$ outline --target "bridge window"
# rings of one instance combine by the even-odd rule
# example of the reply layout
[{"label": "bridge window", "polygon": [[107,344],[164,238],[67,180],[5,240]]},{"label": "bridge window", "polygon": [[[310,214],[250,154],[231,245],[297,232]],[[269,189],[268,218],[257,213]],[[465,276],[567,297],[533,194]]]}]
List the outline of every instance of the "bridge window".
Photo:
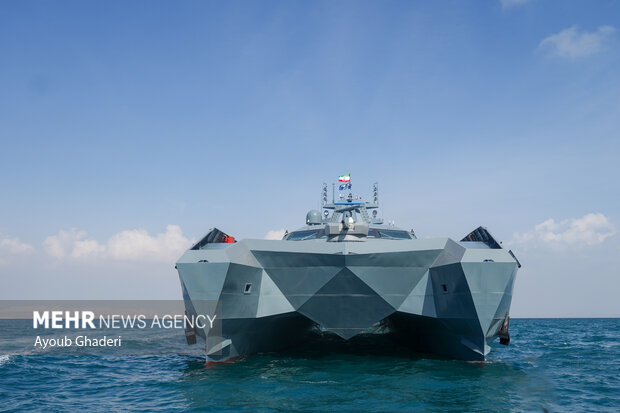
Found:
[{"label": "bridge window", "polygon": [[320,238],[324,236],[324,229],[316,230],[306,230],[291,232],[286,239],[290,241],[297,241],[309,239],[313,239]]},{"label": "bridge window", "polygon": [[395,230],[377,229],[377,231],[379,234],[381,238],[392,239],[411,239],[411,238],[410,234],[406,231],[399,230]]}]

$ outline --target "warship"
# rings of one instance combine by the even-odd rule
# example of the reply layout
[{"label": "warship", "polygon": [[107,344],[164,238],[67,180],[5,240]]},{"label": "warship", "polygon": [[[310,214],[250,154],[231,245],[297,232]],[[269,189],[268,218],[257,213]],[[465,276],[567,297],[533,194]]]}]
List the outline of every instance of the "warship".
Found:
[{"label": "warship", "polygon": [[198,337],[204,340],[207,362],[221,362],[252,354],[275,351],[303,344],[308,332],[349,340],[364,334],[389,334],[414,351],[470,361],[483,361],[490,350],[490,343],[499,337],[501,344],[509,344],[509,312],[516,273],[521,266],[512,251],[504,249],[485,227],[478,227],[459,241],[448,238],[418,238],[413,230],[404,230],[377,217],[379,203],[377,182],[373,185],[371,203],[353,195],[349,176],[341,176],[332,189],[332,200],[328,201],[328,185],[322,184],[321,210],[309,210],[303,227],[285,234],[281,240],[255,239],[238,240],[216,228],[211,229],[203,238],[183,254],[176,264],[181,284],[186,316],[208,315],[216,318],[212,324],[188,327],[185,332],[188,344],[195,344]]}]

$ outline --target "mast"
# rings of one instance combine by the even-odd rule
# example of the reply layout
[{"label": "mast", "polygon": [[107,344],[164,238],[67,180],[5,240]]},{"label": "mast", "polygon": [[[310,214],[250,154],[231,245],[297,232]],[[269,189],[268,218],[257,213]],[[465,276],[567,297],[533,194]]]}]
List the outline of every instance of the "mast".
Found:
[{"label": "mast", "polygon": [[[368,224],[383,224],[382,219],[377,218],[378,198],[378,182],[374,183],[372,188],[373,194],[372,202],[364,202],[360,196],[354,196],[352,190],[352,184],[350,178],[350,174],[343,176],[348,179],[339,185],[339,201],[336,200],[335,191],[335,183],[332,184],[332,203],[327,203],[327,185],[323,183],[323,190],[322,207],[324,211],[324,222],[337,222],[349,217],[354,217],[354,214],[361,216],[362,220]],[[328,219],[329,215],[329,210],[333,211],[330,219]],[[346,197],[342,192],[348,191]],[[372,210],[372,218],[368,210]]]}]

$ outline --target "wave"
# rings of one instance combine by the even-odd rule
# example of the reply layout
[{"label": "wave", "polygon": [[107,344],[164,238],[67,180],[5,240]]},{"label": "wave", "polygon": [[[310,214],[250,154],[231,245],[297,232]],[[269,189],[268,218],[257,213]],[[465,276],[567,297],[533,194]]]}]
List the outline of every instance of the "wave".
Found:
[{"label": "wave", "polygon": [[9,355],[0,355],[0,366],[1,366],[7,362],[8,362],[10,358]]}]

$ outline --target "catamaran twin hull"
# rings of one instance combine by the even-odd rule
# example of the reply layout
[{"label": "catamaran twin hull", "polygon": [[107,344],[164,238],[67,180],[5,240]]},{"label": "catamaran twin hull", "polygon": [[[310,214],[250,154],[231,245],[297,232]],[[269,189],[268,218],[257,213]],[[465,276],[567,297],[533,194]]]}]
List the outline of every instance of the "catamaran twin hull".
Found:
[{"label": "catamaran twin hull", "polygon": [[490,349],[489,343],[499,336],[506,345],[508,341],[508,316],[518,262],[512,253],[502,248],[484,228],[480,227],[458,243],[448,238],[424,239],[378,239],[365,238],[365,242],[331,242],[320,238],[291,241],[291,236],[282,240],[245,240],[238,242],[215,229],[179,259],[177,265],[188,315],[219,314],[213,325],[186,331],[188,342],[195,342],[195,334],[206,339],[207,361],[224,361],[230,358],[262,352],[279,350],[299,343],[310,329],[332,332],[346,340],[382,324],[415,350],[466,360],[484,360]]}]

